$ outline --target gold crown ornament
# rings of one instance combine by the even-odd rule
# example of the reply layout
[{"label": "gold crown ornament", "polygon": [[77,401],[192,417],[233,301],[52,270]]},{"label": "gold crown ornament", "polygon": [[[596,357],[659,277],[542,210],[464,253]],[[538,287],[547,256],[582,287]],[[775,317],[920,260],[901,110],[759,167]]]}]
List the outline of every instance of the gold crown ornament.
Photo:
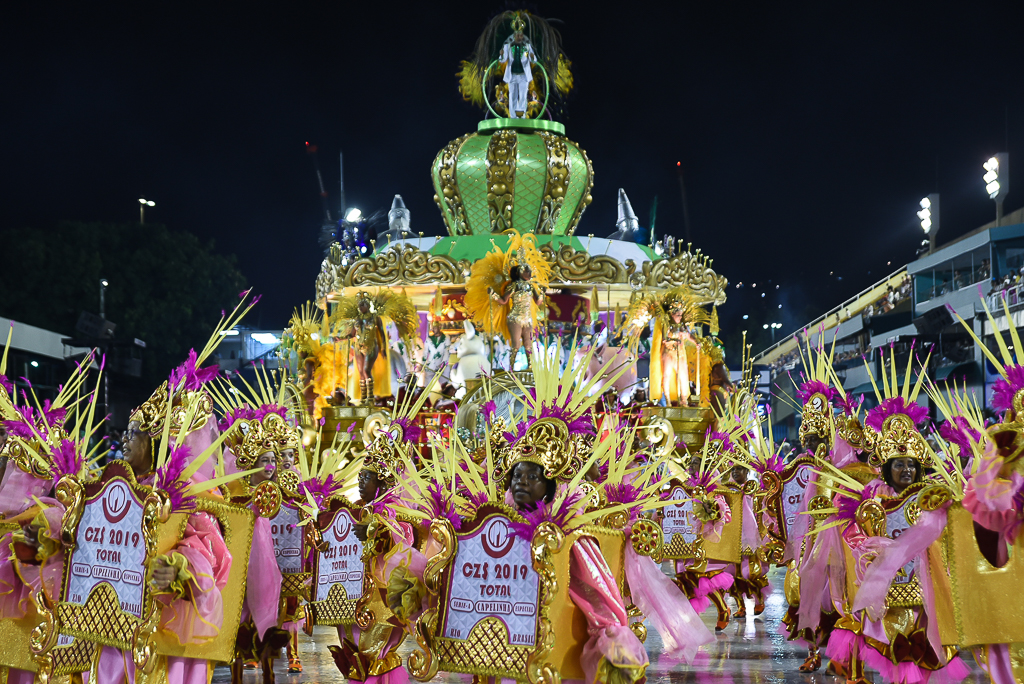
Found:
[{"label": "gold crown ornament", "polygon": [[898,385],[895,355],[891,350],[887,359],[883,348],[879,350],[882,371],[881,376],[883,383],[880,389],[869,366],[865,360],[879,405],[870,410],[865,419],[865,428],[874,433],[869,438],[874,444],[874,450],[868,462],[872,467],[879,467],[887,461],[898,458],[913,458],[922,464],[928,462],[933,454],[916,426],[928,421],[928,410],[915,402],[926,379],[927,358],[923,363],[917,380],[911,386],[913,350],[907,364],[902,386]]},{"label": "gold crown ornament", "polygon": [[[129,422],[138,422],[141,430],[149,434],[151,438],[158,438],[163,432],[165,423],[169,420],[171,433],[176,435],[184,428],[186,435],[203,427],[213,412],[213,401],[208,392],[201,388],[197,390],[180,390],[171,396],[168,389],[168,382],[164,381],[151,396],[130,414]],[[168,414],[167,401],[171,397],[172,406]]]}]

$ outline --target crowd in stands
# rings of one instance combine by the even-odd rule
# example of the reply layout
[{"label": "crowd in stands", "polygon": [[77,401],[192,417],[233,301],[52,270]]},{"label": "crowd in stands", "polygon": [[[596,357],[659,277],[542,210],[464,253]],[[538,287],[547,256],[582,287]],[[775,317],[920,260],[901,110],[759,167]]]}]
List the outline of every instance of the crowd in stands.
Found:
[{"label": "crowd in stands", "polygon": [[888,286],[887,291],[883,296],[876,301],[869,304],[864,310],[862,315],[866,321],[876,315],[886,314],[890,312],[898,306],[900,302],[909,299],[912,289],[912,284],[910,276],[905,274],[903,281],[895,288],[892,285]]}]

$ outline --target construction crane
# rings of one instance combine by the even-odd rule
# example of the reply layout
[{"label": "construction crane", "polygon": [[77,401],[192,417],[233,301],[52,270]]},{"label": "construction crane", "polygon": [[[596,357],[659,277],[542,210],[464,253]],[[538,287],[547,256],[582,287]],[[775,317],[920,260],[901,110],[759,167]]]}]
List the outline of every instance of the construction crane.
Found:
[{"label": "construction crane", "polygon": [[307,154],[311,157],[314,167],[319,185],[320,193],[324,215],[324,225],[333,223],[328,203],[328,194],[325,189],[320,168],[318,163],[317,148],[316,144],[312,144],[305,142]]}]

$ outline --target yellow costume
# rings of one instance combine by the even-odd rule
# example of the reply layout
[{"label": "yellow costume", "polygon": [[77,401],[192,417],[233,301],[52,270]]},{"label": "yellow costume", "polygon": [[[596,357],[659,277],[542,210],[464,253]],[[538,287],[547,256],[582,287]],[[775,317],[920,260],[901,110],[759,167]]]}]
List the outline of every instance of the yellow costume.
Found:
[{"label": "yellow costume", "polygon": [[[395,325],[402,340],[408,343],[418,331],[419,318],[411,301],[404,293],[399,294],[385,288],[373,294],[362,290],[354,296],[346,297],[339,301],[337,307],[331,317],[331,324],[337,324],[344,334],[352,334],[354,338],[352,345],[359,354],[370,355],[375,347],[378,353],[371,370],[371,378],[368,383],[352,384],[349,395],[356,399],[363,399],[364,388],[368,388],[367,394],[378,396],[391,396],[390,375],[390,348],[385,330],[389,322]],[[360,306],[364,301],[369,306],[366,312],[360,311]]]},{"label": "yellow costume", "polygon": [[[536,236],[532,234],[520,235],[515,229],[504,233],[510,237],[508,249],[504,251],[492,240],[493,250],[474,263],[466,288],[465,305],[472,317],[473,323],[487,335],[500,335],[506,339],[512,338],[507,325],[509,320],[536,327],[538,311],[533,297],[544,293],[551,279],[551,266],[536,245]],[[509,276],[512,266],[528,266],[533,276],[530,281],[512,281]],[[503,305],[491,298],[491,290],[503,297],[509,293],[509,288],[514,288],[507,304]]]},{"label": "yellow costume", "polygon": [[[635,352],[639,344],[640,336],[653,318],[654,324],[650,357],[650,398],[653,403],[659,401],[663,395],[663,382],[662,353],[678,352],[679,360],[676,371],[686,375],[670,385],[667,399],[668,403],[677,402],[689,395],[690,377],[706,378],[707,360],[703,350],[698,364],[697,345],[686,333],[687,328],[712,322],[712,316],[683,288],[677,288],[661,296],[650,294],[640,296],[632,302],[627,312],[625,333],[629,340],[629,348]],[[669,313],[679,311],[682,315],[678,324],[673,321]],[[700,382],[702,404],[706,396],[706,382]]]}]

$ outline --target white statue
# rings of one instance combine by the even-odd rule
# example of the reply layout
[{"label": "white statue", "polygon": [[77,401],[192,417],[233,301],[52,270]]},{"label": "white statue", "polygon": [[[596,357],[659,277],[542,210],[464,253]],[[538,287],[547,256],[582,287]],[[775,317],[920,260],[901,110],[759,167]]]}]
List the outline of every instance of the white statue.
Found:
[{"label": "white statue", "polygon": [[460,342],[457,354],[458,363],[451,374],[452,384],[460,389],[460,393],[464,393],[466,381],[480,377],[483,373],[491,373],[491,366],[487,357],[484,341],[478,336],[472,323],[467,320],[464,325],[465,333]]}]

